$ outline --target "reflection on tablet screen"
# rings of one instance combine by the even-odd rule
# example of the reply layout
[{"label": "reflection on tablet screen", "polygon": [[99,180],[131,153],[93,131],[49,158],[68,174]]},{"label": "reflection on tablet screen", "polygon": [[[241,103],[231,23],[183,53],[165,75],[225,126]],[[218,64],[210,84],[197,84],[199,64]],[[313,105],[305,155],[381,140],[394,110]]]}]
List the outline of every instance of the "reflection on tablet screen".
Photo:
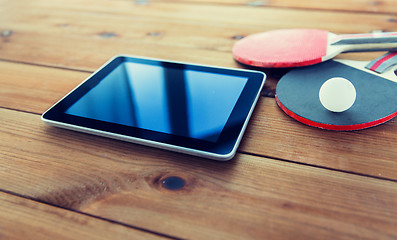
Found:
[{"label": "reflection on tablet screen", "polygon": [[66,110],[67,114],[135,127],[155,131],[209,141],[216,142],[230,115],[248,79],[247,77],[235,76],[177,68],[164,68],[160,66],[129,62],[123,62],[93,88]]}]

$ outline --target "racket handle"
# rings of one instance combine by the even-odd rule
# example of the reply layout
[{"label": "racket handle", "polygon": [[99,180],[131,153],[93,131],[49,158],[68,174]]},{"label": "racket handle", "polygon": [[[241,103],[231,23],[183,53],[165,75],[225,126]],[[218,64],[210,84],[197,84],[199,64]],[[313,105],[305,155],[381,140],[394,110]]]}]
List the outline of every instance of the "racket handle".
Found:
[{"label": "racket handle", "polygon": [[393,67],[397,65],[397,52],[395,52],[391,51],[372,61],[364,67],[375,72],[380,73],[384,73]]},{"label": "racket handle", "polygon": [[393,49],[397,49],[397,32],[387,32],[383,33],[363,34],[355,34],[339,35],[331,40],[330,46],[339,46],[344,48],[344,52],[367,51],[384,51]]}]

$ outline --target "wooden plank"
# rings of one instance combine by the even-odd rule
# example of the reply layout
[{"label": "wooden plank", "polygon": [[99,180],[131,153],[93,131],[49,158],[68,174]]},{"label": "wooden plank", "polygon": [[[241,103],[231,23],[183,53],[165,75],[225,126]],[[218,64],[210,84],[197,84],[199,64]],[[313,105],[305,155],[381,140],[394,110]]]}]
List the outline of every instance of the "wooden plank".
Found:
[{"label": "wooden plank", "polygon": [[266,98],[262,98],[258,105],[248,128],[240,150],[260,155],[283,159],[350,172],[365,174],[383,178],[387,178],[397,180],[397,151],[394,146],[397,141],[397,121],[394,119],[382,125],[369,129],[352,132],[341,132],[329,131],[307,126],[294,120],[282,112],[276,104],[274,99]]},{"label": "wooden plank", "polygon": [[[324,0],[320,1],[304,0],[299,1],[291,0],[222,0],[173,0],[173,2],[195,3],[206,4],[226,4],[247,5],[253,7],[268,7],[295,8],[309,10],[337,11],[363,12],[376,13],[391,13],[395,14],[397,13],[395,0],[382,0],[378,1],[360,0]],[[154,2],[169,2],[169,0],[154,0]]]},{"label": "wooden plank", "polygon": [[0,106],[8,108],[31,112],[39,114],[42,113],[52,105],[73,89],[92,73],[82,72],[43,67],[25,64],[21,64],[5,62],[0,61]]},{"label": "wooden plank", "polygon": [[[272,98],[261,98],[250,122],[239,151],[283,159],[350,172],[370,175],[383,178],[397,179],[397,151],[394,145],[397,141],[397,121],[393,120],[383,125],[374,128],[356,132],[332,132],[308,127],[293,120],[280,110]],[[90,74],[88,73],[6,62],[0,62],[0,106],[2,107],[40,114],[42,113],[76,86]]]},{"label": "wooden plank", "polygon": [[5,239],[9,240],[18,239],[38,239],[42,240],[49,239],[118,239],[170,239],[123,226],[118,224],[102,220],[78,213],[47,205],[23,198],[0,192],[0,239]]},{"label": "wooden plank", "polygon": [[[153,3],[145,5],[134,4],[130,1],[69,1],[65,2],[45,0],[41,1],[9,1],[1,0],[0,27],[2,34],[0,45],[0,58],[5,59],[89,70],[93,70],[113,55],[123,53],[225,66],[240,66],[233,61],[231,49],[237,38],[253,33],[282,28],[323,28],[336,33],[357,33],[378,30],[392,31],[397,29],[395,23],[389,20],[393,15],[356,14],[337,12],[322,12],[291,9],[275,9],[234,6],[169,3]],[[358,24],[345,24],[351,20]],[[371,58],[379,55],[365,54]],[[18,15],[12,14],[18,11]]]},{"label": "wooden plank", "polygon": [[[376,179],[263,158],[240,154],[231,162],[216,162],[103,138],[45,126],[37,115],[9,110],[0,109],[0,189],[15,193],[65,208],[83,212],[157,232],[184,238],[207,239],[258,239],[269,238],[324,239],[343,238],[392,239],[397,237],[397,182]],[[179,190],[168,190],[163,183],[172,175],[185,181],[185,185]]]}]

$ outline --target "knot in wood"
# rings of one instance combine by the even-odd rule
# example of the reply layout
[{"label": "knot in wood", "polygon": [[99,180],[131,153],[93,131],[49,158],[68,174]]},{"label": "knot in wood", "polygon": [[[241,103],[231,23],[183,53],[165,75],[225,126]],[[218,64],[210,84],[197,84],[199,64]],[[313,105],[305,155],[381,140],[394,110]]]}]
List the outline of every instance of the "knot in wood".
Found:
[{"label": "knot in wood", "polygon": [[171,177],[167,177],[161,180],[161,186],[167,189],[168,190],[179,190],[183,188],[185,186],[186,182],[184,179],[176,176],[169,176]]}]

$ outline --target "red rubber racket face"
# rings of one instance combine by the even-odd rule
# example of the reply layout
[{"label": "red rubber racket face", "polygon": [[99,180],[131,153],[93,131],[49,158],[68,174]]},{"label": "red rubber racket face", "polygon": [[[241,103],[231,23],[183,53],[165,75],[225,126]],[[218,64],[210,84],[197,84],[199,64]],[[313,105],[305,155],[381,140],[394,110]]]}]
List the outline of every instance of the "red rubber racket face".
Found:
[{"label": "red rubber racket face", "polygon": [[235,59],[244,64],[258,67],[279,68],[305,66],[322,62],[322,57],[326,55],[327,51],[328,32],[323,30],[313,29],[287,29],[283,30],[277,30],[250,35],[238,41],[233,47],[232,51]]}]

